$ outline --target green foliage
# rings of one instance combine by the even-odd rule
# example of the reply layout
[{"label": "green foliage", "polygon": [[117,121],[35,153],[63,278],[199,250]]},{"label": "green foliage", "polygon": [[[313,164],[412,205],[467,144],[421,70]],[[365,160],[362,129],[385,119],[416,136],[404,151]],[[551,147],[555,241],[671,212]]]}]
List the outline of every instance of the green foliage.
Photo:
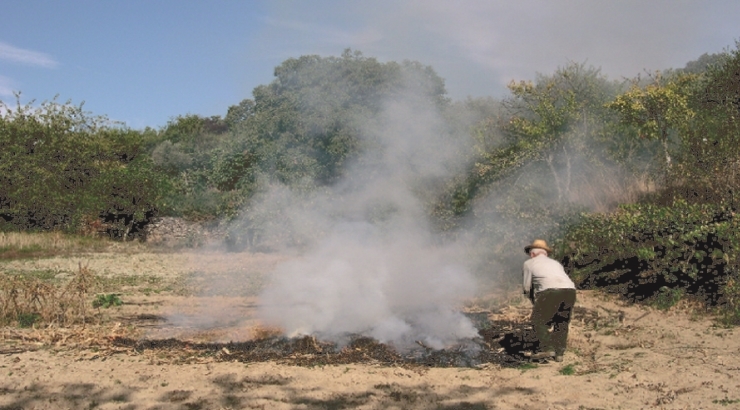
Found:
[{"label": "green foliage", "polygon": [[[441,229],[453,233],[458,226],[470,227],[480,238],[474,251],[484,262],[477,270],[512,282],[521,266],[521,255],[510,250],[521,248],[522,243],[534,237],[554,238],[576,221],[585,209],[608,209],[620,201],[632,180],[620,167],[635,157],[630,153],[615,154],[620,146],[615,130],[616,116],[603,106],[619,91],[619,84],[607,80],[597,69],[579,64],[569,64],[550,76],[540,75],[535,82],[510,83],[512,96],[497,107],[487,108],[482,101],[471,104],[470,109],[480,113],[479,121],[471,130],[476,140],[474,162],[465,176],[455,178],[447,191],[440,196],[432,211]],[[491,271],[491,266],[500,268],[501,273]]]},{"label": "green foliage", "polygon": [[36,323],[40,321],[41,315],[37,313],[33,312],[23,312],[18,315],[17,321],[19,327],[24,328],[31,328]]},{"label": "green foliage", "polygon": [[559,373],[562,375],[574,375],[576,372],[575,367],[573,364],[569,364],[559,369]]},{"label": "green foliage", "polygon": [[[244,149],[253,155],[261,172],[286,185],[301,184],[307,179],[319,185],[330,184],[342,176],[345,165],[356,156],[369,143],[361,133],[366,124],[372,123],[388,101],[401,97],[411,90],[413,94],[441,106],[446,104],[444,83],[431,68],[415,62],[394,63],[380,63],[376,59],[364,57],[361,53],[346,50],[341,57],[304,56],[297,59],[288,59],[275,69],[275,80],[268,85],[257,87],[254,91],[254,103],[247,120],[242,122],[245,132],[241,135]],[[233,108],[236,113],[244,110]]]},{"label": "green foliage", "polygon": [[689,107],[690,91],[690,85],[696,80],[695,76],[686,74],[676,76],[665,82],[659,73],[652,83],[644,87],[639,86],[639,78],[630,89],[605,106],[618,112],[623,122],[636,128],[639,138],[657,140],[662,144],[666,168],[671,167],[671,157],[669,145],[669,139],[673,133],[679,138],[686,138],[690,124],[696,113]]},{"label": "green foliage", "polygon": [[184,152],[180,143],[173,143],[168,140],[166,140],[156,146],[151,155],[153,161],[159,169],[169,175],[175,176],[192,165],[193,160],[190,154]]},{"label": "green foliage", "polygon": [[95,308],[99,308],[102,307],[107,309],[113,306],[119,306],[123,304],[123,302],[120,298],[118,294],[97,294],[91,305]]},{"label": "green foliage", "polygon": [[732,404],[740,403],[740,399],[730,399],[726,397],[722,399],[716,399],[712,401],[715,404],[719,404],[723,406],[726,406]]},{"label": "green foliage", "polygon": [[623,122],[644,138],[662,142],[664,156],[662,185],[658,191],[644,197],[641,203],[622,207],[616,212],[604,215],[585,215],[580,223],[571,227],[559,243],[559,251],[573,278],[583,287],[604,287],[634,300],[645,300],[662,309],[670,308],[687,295],[698,296],[709,304],[719,306],[719,321],[730,326],[740,323],[740,287],[737,282],[740,269],[740,228],[736,219],[737,205],[736,194],[740,186],[740,125],[737,121],[738,108],[736,100],[740,87],[736,77],[740,69],[740,47],[712,60],[690,74],[674,73],[643,86],[637,84],[606,106],[618,112]]},{"label": "green foliage", "polygon": [[663,310],[667,310],[672,307],[676,305],[685,295],[685,290],[681,288],[670,288],[664,285],[655,296],[653,300],[653,305],[657,308]]},{"label": "green foliage", "polygon": [[[537,176],[522,182],[540,181],[538,186],[531,186],[532,202],[562,204],[575,200],[574,192],[578,183],[574,174],[588,175],[587,172],[576,173],[572,169],[585,167],[604,169],[606,165],[603,141],[607,140],[605,124],[611,119],[603,105],[616,93],[617,85],[607,80],[597,69],[573,63],[559,69],[551,76],[539,75],[536,82],[513,82],[509,85],[512,95],[502,106],[508,115],[497,113],[484,118],[473,131],[477,141],[477,159],[466,177],[455,183],[455,188],[446,194],[435,209],[435,213],[446,220],[467,213],[482,188],[489,192],[493,189],[501,190],[500,182],[515,174],[528,164],[540,164],[526,173]],[[481,102],[474,106],[470,108],[480,110]]]},{"label": "green foliage", "polygon": [[736,268],[730,270],[730,272],[727,276],[724,286],[724,300],[725,304],[719,313],[719,322],[726,326],[735,326],[740,325],[740,271]]},{"label": "green foliage", "polygon": [[695,62],[688,63],[686,69],[655,76],[651,83],[641,86],[637,80],[629,91],[619,96],[607,106],[619,113],[623,124],[627,125],[625,136],[635,135],[644,140],[655,140],[661,143],[664,160],[660,167],[663,190],[653,197],[654,202],[667,204],[676,199],[699,203],[728,201],[733,202],[735,193],[740,187],[740,144],[740,126],[736,119],[738,111],[736,99],[740,89],[736,74],[740,68],[740,47],[733,51],[715,55],[705,55]]},{"label": "green foliage", "polygon": [[689,103],[692,110],[696,113],[677,156],[677,166],[672,168],[667,183],[667,190],[663,196],[664,200],[676,197],[692,202],[729,202],[736,208],[735,196],[740,188],[740,124],[737,120],[739,112],[737,98],[740,93],[740,83],[737,79],[737,74],[740,70],[740,42],[738,48],[726,54],[719,64],[709,66],[705,73],[694,82]]},{"label": "green foliage", "polygon": [[726,277],[730,272],[737,269],[739,264],[740,228],[732,210],[721,204],[690,204],[684,201],[676,201],[668,207],[646,203],[623,206],[616,213],[601,215],[585,215],[579,224],[573,226],[558,243],[558,252],[565,263],[572,278],[582,287],[604,287],[612,291],[621,293],[634,300],[653,300],[660,307],[671,307],[685,293],[702,296],[710,304],[733,303],[737,291]]},{"label": "green foliage", "polygon": [[519,366],[518,367],[519,371],[520,369],[522,373],[528,370],[534,369],[538,368],[538,365],[535,363],[524,363]]},{"label": "green foliage", "polygon": [[706,73],[709,70],[725,63],[729,53],[713,53],[715,54],[703,53],[698,59],[688,62],[682,69],[676,70],[681,74],[694,74],[698,75]]},{"label": "green foliage", "polygon": [[152,164],[155,171],[164,176],[164,194],[161,200],[159,209],[163,215],[182,216],[195,220],[204,220],[233,215],[246,198],[251,194],[249,153],[244,153],[240,162],[239,155],[233,150],[234,138],[227,122],[219,117],[202,117],[195,115],[179,116],[171,121],[157,135],[151,149]]},{"label": "green foliage", "polygon": [[83,224],[97,220],[120,221],[119,226],[112,229],[128,233],[139,222],[144,222],[156,212],[156,204],[164,188],[158,175],[152,172],[152,168],[144,153],[142,133],[127,129],[102,117],[95,117],[70,103],[45,102],[36,107],[31,104],[22,105],[18,96],[17,106],[13,108],[1,103],[5,113],[0,116],[0,176],[0,225],[0,229],[63,229],[69,231],[84,229]]},{"label": "green foliage", "polygon": [[275,182],[300,189],[313,189],[338,182],[349,162],[358,158],[361,152],[376,143],[362,132],[366,125],[374,123],[388,101],[399,98],[411,89],[419,99],[441,106],[446,105],[444,83],[431,68],[415,62],[382,63],[347,49],[340,57],[303,56],[286,60],[275,69],[275,78],[271,83],[254,88],[253,97],[229,108],[225,118],[214,117],[206,118],[193,115],[175,118],[167,124],[149,144],[155,170],[166,175],[170,188],[160,210],[165,214],[184,216],[191,219],[234,218],[261,186]]}]

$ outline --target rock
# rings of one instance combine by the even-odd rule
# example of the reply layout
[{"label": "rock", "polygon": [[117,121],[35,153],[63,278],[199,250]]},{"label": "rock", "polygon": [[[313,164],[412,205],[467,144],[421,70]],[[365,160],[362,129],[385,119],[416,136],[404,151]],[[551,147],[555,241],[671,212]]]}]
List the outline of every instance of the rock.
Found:
[{"label": "rock", "polygon": [[160,244],[174,246],[185,246],[196,247],[212,241],[222,239],[225,235],[224,229],[212,223],[208,223],[188,221],[182,218],[172,217],[154,218],[145,228],[145,236],[148,243]]}]

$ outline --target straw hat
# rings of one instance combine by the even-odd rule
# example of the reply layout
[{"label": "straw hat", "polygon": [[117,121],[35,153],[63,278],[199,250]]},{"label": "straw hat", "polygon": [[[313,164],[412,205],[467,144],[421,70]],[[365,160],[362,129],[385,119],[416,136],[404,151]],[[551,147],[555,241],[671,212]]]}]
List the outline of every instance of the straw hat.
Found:
[{"label": "straw hat", "polygon": [[543,249],[550,253],[552,252],[552,249],[548,247],[548,246],[545,240],[539,239],[535,239],[532,244],[525,247],[524,249],[526,254],[529,254],[531,249],[536,248]]}]

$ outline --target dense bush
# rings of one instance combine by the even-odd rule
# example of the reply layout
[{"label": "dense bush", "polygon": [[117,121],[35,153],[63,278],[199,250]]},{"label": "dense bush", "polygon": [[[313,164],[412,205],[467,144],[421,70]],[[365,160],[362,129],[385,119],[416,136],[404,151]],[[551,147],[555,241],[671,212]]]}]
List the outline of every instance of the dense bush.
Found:
[{"label": "dense bush", "polygon": [[84,225],[107,226],[108,233],[119,236],[127,236],[147,222],[157,211],[157,204],[166,188],[160,176],[154,172],[149,157],[145,155],[143,134],[112,123],[104,117],[93,117],[79,106],[51,101],[37,106],[17,104],[15,108],[3,104],[4,112],[0,117],[0,190],[0,230],[43,230],[60,229],[72,232],[85,229]]},{"label": "dense bush", "polygon": [[738,271],[740,251],[740,228],[733,210],[720,204],[689,204],[684,201],[675,201],[670,207],[645,203],[623,206],[615,213],[587,215],[559,241],[558,252],[574,280],[583,288],[603,287],[622,294],[634,300],[644,300],[655,296],[665,287],[682,289],[691,294],[699,295],[712,305],[722,302],[723,288],[729,275]]}]

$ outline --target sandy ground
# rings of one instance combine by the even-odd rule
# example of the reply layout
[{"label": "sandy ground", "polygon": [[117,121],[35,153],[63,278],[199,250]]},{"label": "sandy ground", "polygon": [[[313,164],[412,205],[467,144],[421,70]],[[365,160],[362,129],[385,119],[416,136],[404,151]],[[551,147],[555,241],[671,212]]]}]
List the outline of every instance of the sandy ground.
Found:
[{"label": "sandy ground", "polygon": [[[153,350],[140,351],[111,344],[114,336],[224,341],[254,337],[256,291],[268,272],[285,257],[258,254],[154,253],[144,251],[124,254],[102,253],[63,258],[0,262],[0,269],[14,271],[47,270],[61,277],[73,274],[81,262],[108,279],[109,290],[119,292],[125,305],[101,311],[98,322],[83,329],[2,329],[0,336],[0,409],[522,409],[629,409],[652,408],[681,409],[740,408],[740,342],[734,329],[717,328],[709,317],[694,315],[679,309],[667,312],[625,304],[611,297],[588,291],[578,291],[579,313],[572,322],[569,348],[564,361],[510,368],[488,365],[471,368],[392,367],[375,364],[303,367],[267,362],[252,363],[230,362],[222,356],[200,356],[184,360]],[[492,311],[489,318],[526,322],[530,302],[522,300]],[[205,320],[218,315],[218,322]]]}]

